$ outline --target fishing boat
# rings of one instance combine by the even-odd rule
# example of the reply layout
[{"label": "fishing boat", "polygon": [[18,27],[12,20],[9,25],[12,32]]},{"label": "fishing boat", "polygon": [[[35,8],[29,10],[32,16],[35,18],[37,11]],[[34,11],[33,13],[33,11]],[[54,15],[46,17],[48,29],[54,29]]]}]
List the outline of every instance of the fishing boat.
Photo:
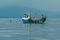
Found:
[{"label": "fishing boat", "polygon": [[24,18],[23,16],[22,21],[24,23],[34,23],[43,24],[46,20],[46,16],[43,16],[42,14],[42,18],[34,18],[34,19],[29,16],[28,14],[24,14]]}]

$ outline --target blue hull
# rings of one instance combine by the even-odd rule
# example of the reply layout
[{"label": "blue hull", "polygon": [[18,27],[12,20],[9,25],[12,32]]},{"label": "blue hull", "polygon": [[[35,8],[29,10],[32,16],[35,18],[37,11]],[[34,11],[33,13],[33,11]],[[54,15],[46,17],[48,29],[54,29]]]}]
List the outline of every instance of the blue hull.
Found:
[{"label": "blue hull", "polygon": [[26,20],[22,19],[23,23],[35,23],[42,24],[45,23],[41,20],[37,21],[31,20]]},{"label": "blue hull", "polygon": [[23,23],[29,23],[29,20],[26,20],[22,19]]}]

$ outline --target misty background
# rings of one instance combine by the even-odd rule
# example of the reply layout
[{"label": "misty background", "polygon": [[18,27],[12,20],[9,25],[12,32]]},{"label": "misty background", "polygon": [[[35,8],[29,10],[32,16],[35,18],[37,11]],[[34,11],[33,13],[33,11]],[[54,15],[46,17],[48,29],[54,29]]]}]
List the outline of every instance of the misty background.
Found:
[{"label": "misty background", "polygon": [[60,18],[60,0],[0,0],[0,18],[20,18],[24,16],[22,15],[26,12],[30,11],[32,16],[41,16],[41,14],[43,14],[47,16],[49,18]]}]

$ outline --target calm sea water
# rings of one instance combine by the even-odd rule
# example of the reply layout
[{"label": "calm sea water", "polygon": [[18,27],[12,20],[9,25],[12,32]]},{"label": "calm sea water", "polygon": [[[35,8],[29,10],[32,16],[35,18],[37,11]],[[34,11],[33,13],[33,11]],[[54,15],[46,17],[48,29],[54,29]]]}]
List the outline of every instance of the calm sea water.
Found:
[{"label": "calm sea water", "polygon": [[46,22],[43,24],[23,24],[21,20],[17,18],[0,18],[0,40],[60,40],[60,19],[54,18],[48,18]]}]

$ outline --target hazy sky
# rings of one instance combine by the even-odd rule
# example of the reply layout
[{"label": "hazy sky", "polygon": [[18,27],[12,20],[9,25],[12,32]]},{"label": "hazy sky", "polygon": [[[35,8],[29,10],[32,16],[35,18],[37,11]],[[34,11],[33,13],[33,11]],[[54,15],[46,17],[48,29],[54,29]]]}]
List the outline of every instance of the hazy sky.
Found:
[{"label": "hazy sky", "polygon": [[0,7],[11,6],[24,6],[32,8],[41,9],[47,10],[45,9],[52,11],[60,11],[60,0],[0,0]]}]

